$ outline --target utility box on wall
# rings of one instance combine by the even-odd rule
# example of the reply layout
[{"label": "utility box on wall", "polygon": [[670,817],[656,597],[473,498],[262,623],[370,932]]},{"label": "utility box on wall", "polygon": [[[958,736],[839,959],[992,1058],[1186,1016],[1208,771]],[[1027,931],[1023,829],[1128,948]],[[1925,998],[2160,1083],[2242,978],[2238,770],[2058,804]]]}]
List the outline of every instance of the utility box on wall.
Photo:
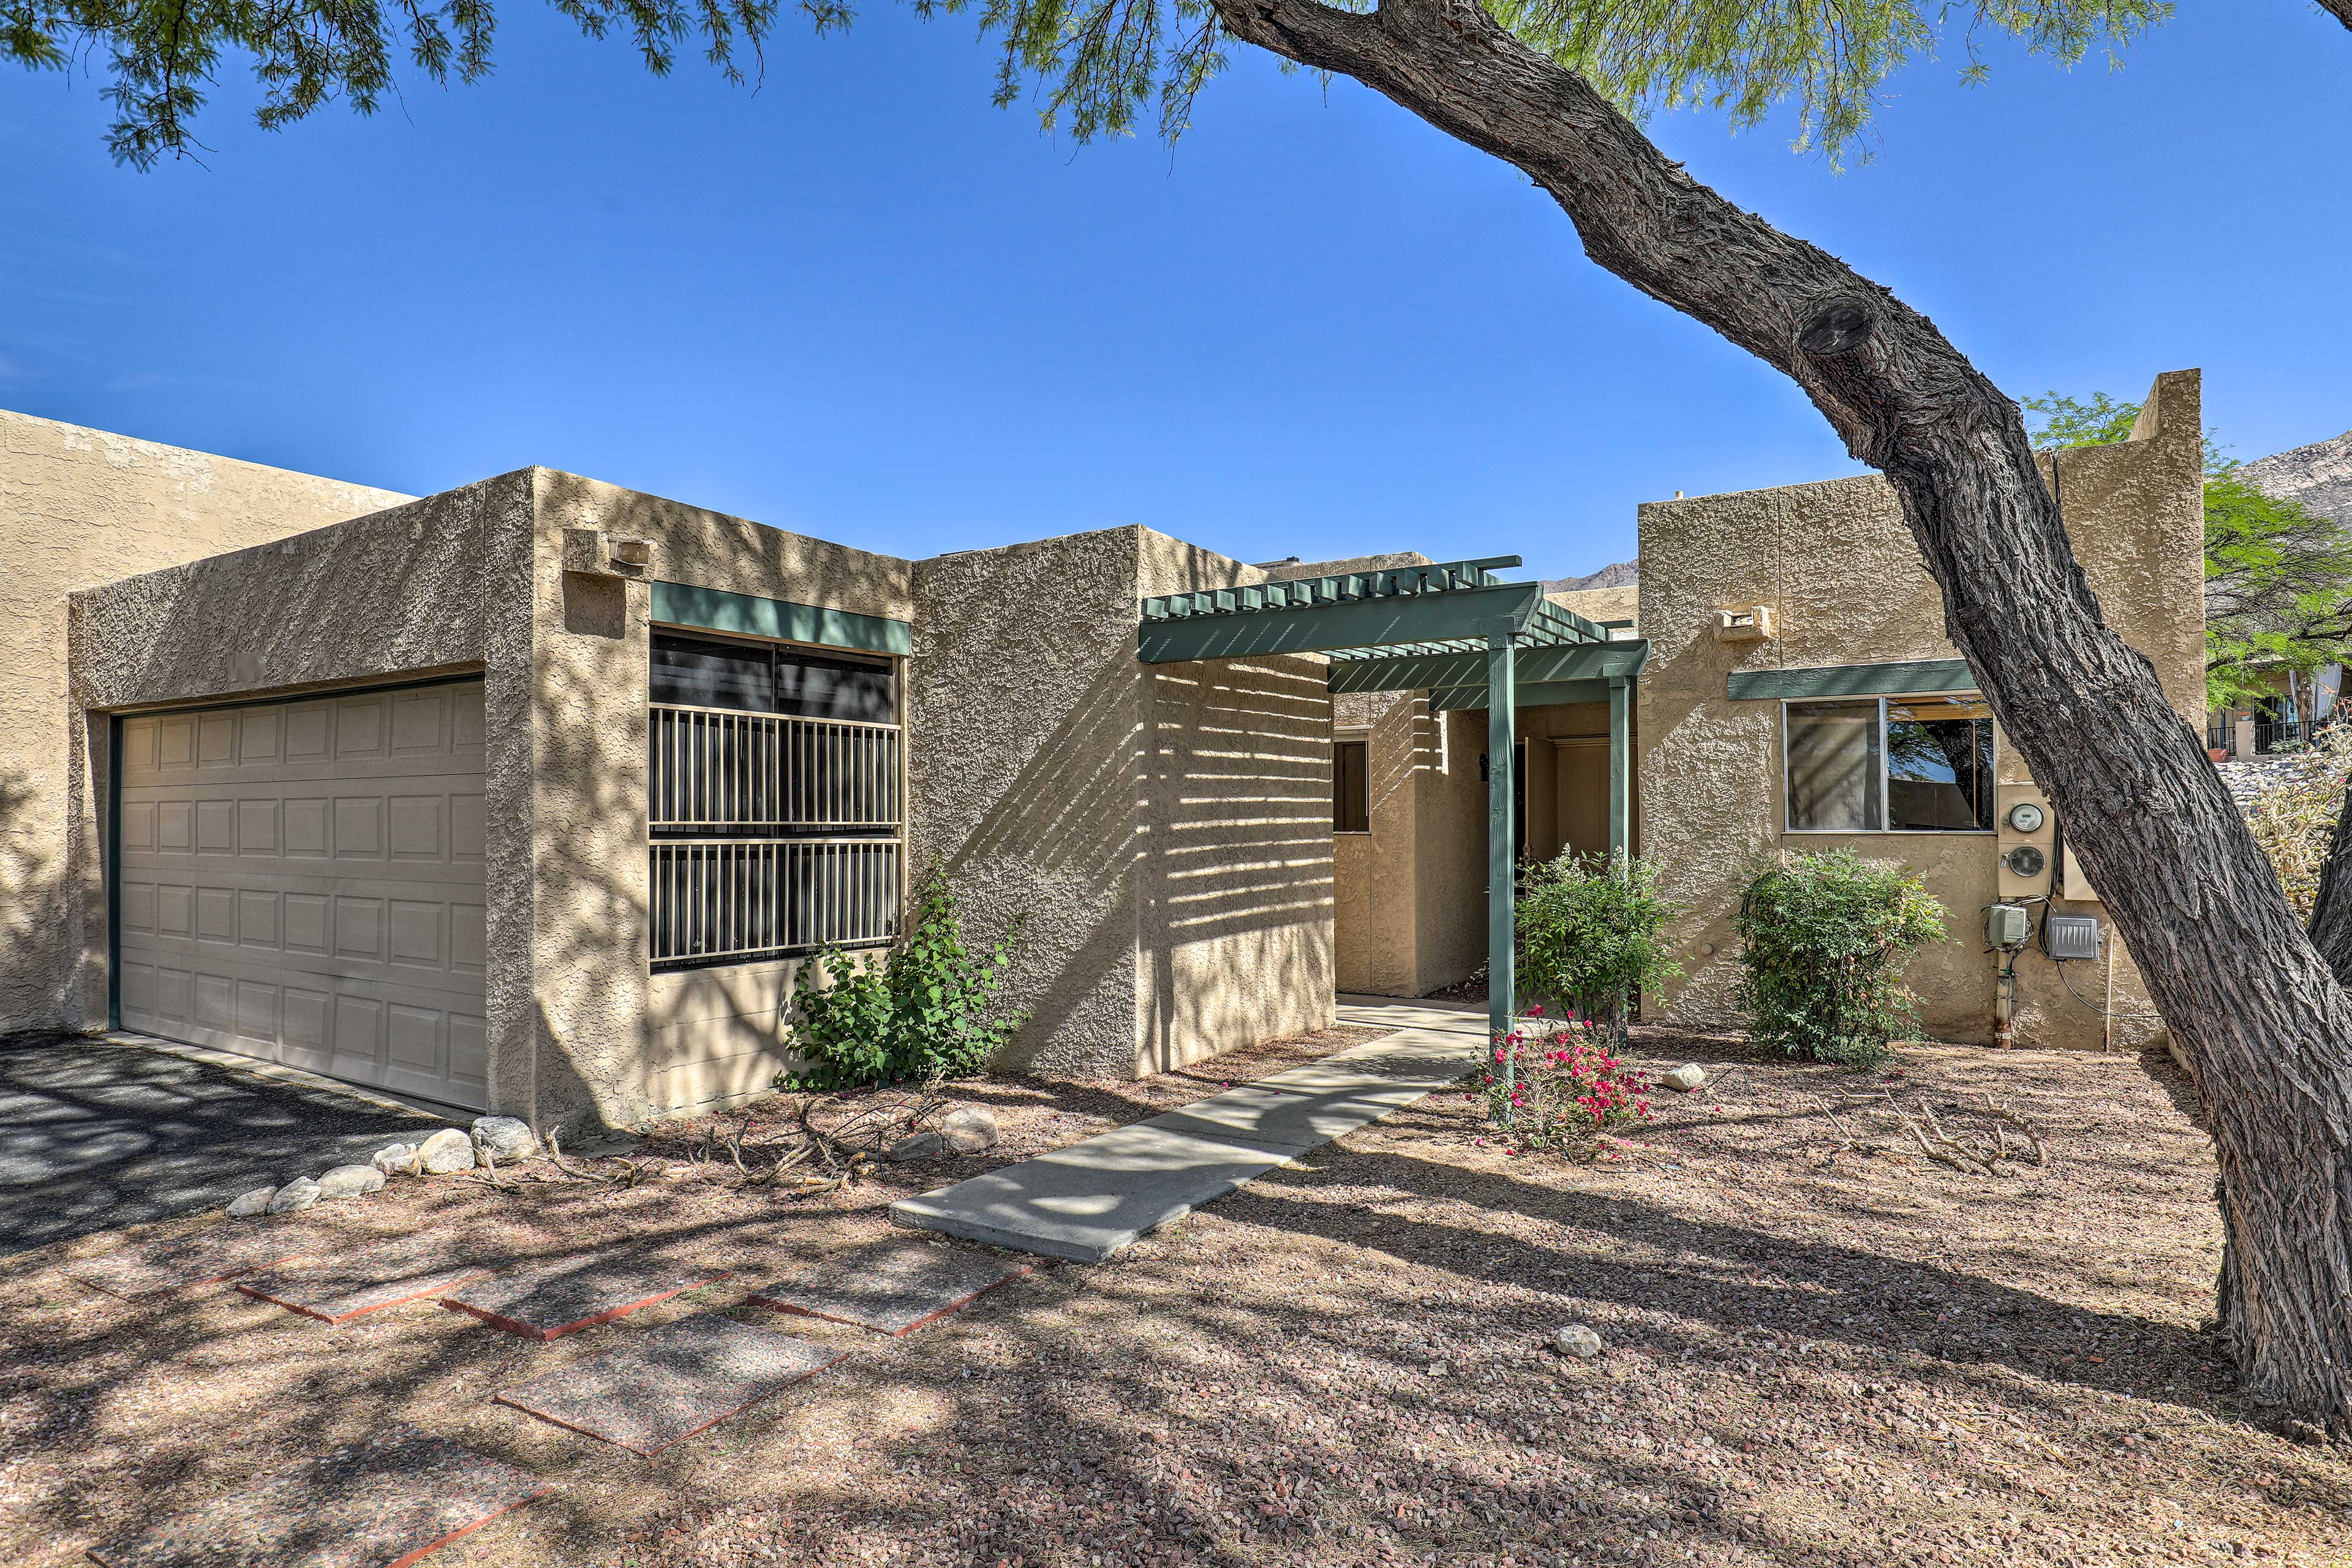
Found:
[{"label": "utility box on wall", "polygon": [[2045,795],[2032,784],[2003,784],[1996,789],[1995,852],[1999,858],[1996,895],[2004,900],[2049,894],[2053,889],[2052,858],[2057,847],[2054,817]]}]

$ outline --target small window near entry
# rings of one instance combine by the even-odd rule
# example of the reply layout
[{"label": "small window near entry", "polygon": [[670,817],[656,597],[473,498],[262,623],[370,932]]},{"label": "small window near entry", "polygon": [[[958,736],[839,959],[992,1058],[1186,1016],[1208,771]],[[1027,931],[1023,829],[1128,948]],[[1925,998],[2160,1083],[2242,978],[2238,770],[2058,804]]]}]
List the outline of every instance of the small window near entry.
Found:
[{"label": "small window near entry", "polygon": [[1361,740],[1340,740],[1334,743],[1333,775],[1333,828],[1335,832],[1360,833],[1369,831],[1368,742]]},{"label": "small window near entry", "polygon": [[1885,822],[1881,787],[1884,773],[1879,705],[1875,700],[1857,702],[1792,702],[1787,705],[1786,762],[1788,828],[1792,831],[1878,831]]},{"label": "small window near entry", "polygon": [[1992,726],[1990,707],[1979,698],[1889,699],[1886,703],[1887,815],[1890,831],[1992,831],[1995,816]]}]

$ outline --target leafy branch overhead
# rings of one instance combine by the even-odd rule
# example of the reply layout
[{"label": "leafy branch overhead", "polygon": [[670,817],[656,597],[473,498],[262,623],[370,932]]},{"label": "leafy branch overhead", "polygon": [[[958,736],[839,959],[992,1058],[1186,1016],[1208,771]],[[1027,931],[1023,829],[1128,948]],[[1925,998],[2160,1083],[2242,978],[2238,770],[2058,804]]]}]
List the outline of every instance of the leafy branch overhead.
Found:
[{"label": "leafy branch overhead", "polygon": [[[2168,0],[1981,0],[1953,6],[1919,0],[1856,0],[1830,7],[1796,0],[1487,0],[1488,14],[1524,43],[1576,71],[1636,120],[1661,108],[1707,107],[1750,126],[1784,103],[1795,106],[1798,145],[1838,157],[1864,145],[1882,85],[1908,64],[1953,47],[1967,79],[1984,74],[1979,40],[2004,37],[2065,66],[2101,47],[2113,53],[2170,14]],[[379,109],[403,64],[436,85],[477,82],[493,69],[494,0],[396,0],[392,5],[323,0],[0,0],[0,54],[34,68],[96,68],[117,115],[108,140],[117,159],[142,168],[202,145],[193,128],[222,71],[247,61],[261,89],[258,123],[277,130],[339,99],[363,114]],[[922,16],[976,12],[982,33],[1001,47],[997,102],[1035,101],[1045,123],[1084,141],[1132,133],[1147,117],[1171,140],[1187,127],[1196,96],[1223,66],[1231,36],[1213,0],[908,0]],[[551,0],[591,38],[625,37],[657,76],[691,47],[732,84],[757,74],[782,9],[778,0]],[[855,12],[844,0],[799,0],[794,8],[818,34],[850,24]],[[1374,7],[1350,0],[1332,10],[1370,13]]]}]

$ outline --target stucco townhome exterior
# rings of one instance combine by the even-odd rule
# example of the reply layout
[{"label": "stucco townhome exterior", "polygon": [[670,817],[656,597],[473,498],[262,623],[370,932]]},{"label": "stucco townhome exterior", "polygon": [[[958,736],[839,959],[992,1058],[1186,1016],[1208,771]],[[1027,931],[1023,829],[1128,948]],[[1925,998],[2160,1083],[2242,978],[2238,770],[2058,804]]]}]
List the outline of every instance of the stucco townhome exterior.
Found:
[{"label": "stucco townhome exterior", "polygon": [[[2137,971],[2062,840],[2063,823],[2005,739],[1945,630],[1943,606],[1887,481],[1876,475],[1650,503],[1639,509],[1639,586],[1555,595],[1564,606],[1646,644],[1633,718],[1633,847],[1660,868],[1663,892],[1682,910],[1668,932],[1682,977],[1642,1000],[1645,1019],[1737,1028],[1739,956],[1731,920],[1754,869],[1789,852],[1846,849],[1915,868],[1949,913],[1948,936],[1918,955],[1909,973],[1925,1033],[1958,1043],[1994,1042],[2000,960],[1986,952],[1984,910],[1997,900],[2025,901],[2036,935],[2013,959],[2015,1042],[2063,1048],[2136,1048],[2162,1034]],[[1412,996],[1465,982],[1486,957],[1476,914],[1486,895],[1486,713],[1437,709],[1426,692],[1339,695],[1338,742],[1363,747],[1361,816],[1336,837],[1337,961],[1341,987]],[[2185,724],[2205,726],[2200,376],[2184,370],[2158,376],[2129,441],[2042,454],[2072,542],[2108,623],[2147,660]],[[1602,704],[1520,707],[1521,847],[1528,856],[1605,852],[1599,769],[1609,718]],[[2100,955],[2059,963],[2043,949],[2044,914],[2098,919]],[[1906,768],[1888,761],[1906,739],[1970,735],[1986,754],[1977,777],[1940,754]],[[1822,782],[1832,766],[1871,774],[1843,794]],[[1824,735],[1868,739],[1843,750]],[[2031,640],[2032,624],[2001,632]]]},{"label": "stucco townhome exterior", "polygon": [[979,941],[1027,918],[1010,1000],[1032,1013],[1012,1065],[1129,1077],[1331,1020],[1328,699],[1311,659],[1146,666],[1135,658],[1136,605],[1145,595],[1256,582],[1255,569],[1137,527],[910,563],[540,468],[415,500],[6,415],[0,472],[7,538],[42,563],[0,586],[26,683],[13,692],[0,762],[7,785],[8,969],[0,1026],[129,1027],[550,1124],[627,1121],[759,1092],[785,1063],[793,977],[818,945],[872,946],[897,921],[906,879],[928,864],[946,868]]}]

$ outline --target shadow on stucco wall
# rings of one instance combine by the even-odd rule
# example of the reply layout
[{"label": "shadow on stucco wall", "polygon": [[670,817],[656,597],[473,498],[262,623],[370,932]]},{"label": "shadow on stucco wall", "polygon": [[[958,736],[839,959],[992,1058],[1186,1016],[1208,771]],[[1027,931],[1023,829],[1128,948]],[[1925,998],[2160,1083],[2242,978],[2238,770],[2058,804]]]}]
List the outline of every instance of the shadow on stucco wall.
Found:
[{"label": "shadow on stucco wall", "polygon": [[11,768],[0,773],[0,951],[11,955],[0,978],[0,1028],[50,1017],[58,1003],[53,982],[24,956],[40,951],[67,913],[61,858],[43,847],[36,808],[38,788],[25,770]]},{"label": "shadow on stucco wall", "polygon": [[985,754],[956,755],[954,731],[936,733],[923,766],[937,788],[982,805],[968,830],[953,840],[953,808],[916,814],[919,866],[934,858],[944,866],[966,911],[969,940],[992,942],[1025,916],[1025,939],[1005,990],[1032,1016],[1001,1061],[1007,1068],[1076,1062],[1123,1072],[1134,1047],[1135,911],[1128,878],[1137,856],[1138,807],[1134,765],[1136,666],[1129,654],[1102,660],[1009,780],[988,779]]},{"label": "shadow on stucco wall", "polygon": [[1140,935],[1147,973],[1139,1069],[1152,1073],[1277,1034],[1307,1030],[1328,1024],[1336,975],[1330,769],[1331,702],[1320,661],[1293,658],[1171,665],[1153,668],[1147,687],[1150,716],[1142,796]]}]

